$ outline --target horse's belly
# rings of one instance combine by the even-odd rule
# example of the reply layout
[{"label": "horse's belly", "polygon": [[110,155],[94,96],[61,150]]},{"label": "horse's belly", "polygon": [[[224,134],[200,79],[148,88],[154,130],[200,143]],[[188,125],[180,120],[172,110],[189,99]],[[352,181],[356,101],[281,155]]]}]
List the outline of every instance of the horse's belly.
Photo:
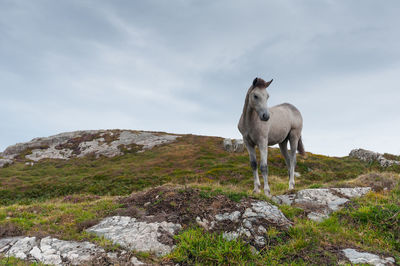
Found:
[{"label": "horse's belly", "polygon": [[270,146],[281,143],[282,142],[286,139],[290,131],[290,128],[288,127],[284,127],[279,129],[275,128],[276,129],[270,130],[273,128],[270,128],[268,135],[268,145]]}]

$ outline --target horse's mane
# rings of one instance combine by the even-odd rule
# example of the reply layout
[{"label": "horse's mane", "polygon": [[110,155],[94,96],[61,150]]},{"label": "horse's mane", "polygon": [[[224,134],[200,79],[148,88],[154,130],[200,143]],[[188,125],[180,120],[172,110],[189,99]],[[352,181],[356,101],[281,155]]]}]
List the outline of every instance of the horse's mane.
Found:
[{"label": "horse's mane", "polygon": [[242,114],[243,114],[243,117],[244,119],[247,113],[247,110],[249,102],[249,95],[251,92],[255,87],[252,85],[248,90],[247,94],[246,95],[245,101]]}]

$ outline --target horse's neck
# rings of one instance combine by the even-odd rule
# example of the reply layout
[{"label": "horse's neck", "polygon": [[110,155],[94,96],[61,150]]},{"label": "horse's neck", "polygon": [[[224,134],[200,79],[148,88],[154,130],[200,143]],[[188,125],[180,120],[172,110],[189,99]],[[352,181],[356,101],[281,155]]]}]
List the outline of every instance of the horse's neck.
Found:
[{"label": "horse's neck", "polygon": [[254,109],[250,107],[249,102],[249,96],[251,89],[251,87],[248,91],[247,95],[246,93],[245,103],[243,108],[242,117],[242,121],[244,128],[248,129],[253,120],[252,118],[254,114]]}]

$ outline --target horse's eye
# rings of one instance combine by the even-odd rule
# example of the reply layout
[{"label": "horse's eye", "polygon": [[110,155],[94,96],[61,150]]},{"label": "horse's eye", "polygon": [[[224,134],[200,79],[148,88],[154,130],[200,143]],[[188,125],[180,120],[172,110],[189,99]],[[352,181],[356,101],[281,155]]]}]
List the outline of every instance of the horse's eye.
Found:
[{"label": "horse's eye", "polygon": [[258,96],[256,95],[254,95],[254,99],[258,99]]}]

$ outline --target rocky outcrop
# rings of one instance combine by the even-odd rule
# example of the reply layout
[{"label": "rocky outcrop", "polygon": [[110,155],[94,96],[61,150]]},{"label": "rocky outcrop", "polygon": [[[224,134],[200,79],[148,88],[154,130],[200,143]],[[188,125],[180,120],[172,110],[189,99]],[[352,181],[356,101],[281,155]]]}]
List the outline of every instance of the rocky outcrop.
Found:
[{"label": "rocky outcrop", "polygon": [[382,154],[375,152],[363,149],[353,149],[349,154],[350,157],[353,157],[359,159],[359,160],[371,163],[371,162],[376,161],[383,167],[388,167],[394,165],[400,165],[400,161],[386,159]]},{"label": "rocky outcrop", "polygon": [[122,216],[114,216],[106,218],[96,225],[87,229],[88,232],[91,232],[104,237],[125,248],[132,250],[146,252],[153,252],[158,256],[167,254],[174,248],[172,236],[179,232],[181,225],[167,222],[165,221],[159,223],[157,222],[141,222],[134,218]]},{"label": "rocky outcrop", "polygon": [[0,159],[0,168],[5,167],[3,166],[9,165],[13,163],[13,160],[9,159]]},{"label": "rocky outcrop", "polygon": [[105,261],[111,263],[121,262],[123,257],[126,262],[130,262],[131,265],[137,265],[144,264],[135,257],[129,257],[128,252],[108,252],[92,243],[88,242],[65,241],[50,237],[39,239],[35,237],[12,237],[0,239],[0,252],[6,256],[10,256],[25,260],[39,262],[51,265],[87,265],[99,260]]},{"label": "rocky outcrop", "polygon": [[243,212],[236,210],[230,213],[222,213],[214,215],[214,219],[209,221],[205,219],[201,220],[200,217],[196,218],[198,224],[207,230],[213,230],[219,227],[219,231],[223,231],[223,237],[229,240],[235,239],[238,237],[242,237],[258,248],[262,248],[266,245],[267,241],[265,233],[266,233],[270,225],[285,229],[289,229],[292,224],[277,207],[265,201],[253,201]]},{"label": "rocky outcrop", "polygon": [[38,161],[42,159],[62,159],[66,160],[75,157],[83,157],[88,155],[112,157],[124,154],[124,151],[136,151],[138,152],[153,148],[155,146],[168,143],[175,141],[178,136],[162,133],[143,132],[124,130],[90,130],[86,131],[78,131],[65,133],[43,138],[36,138],[29,142],[17,144],[9,147],[0,155],[5,158],[0,160],[0,167],[2,167],[3,162],[12,163],[13,159],[20,157],[20,159],[27,159],[33,161]]},{"label": "rocky outcrop", "polygon": [[325,219],[334,211],[340,209],[342,205],[349,201],[351,198],[363,196],[372,189],[369,187],[357,187],[355,188],[330,188],[308,189],[301,190],[294,194],[281,195],[272,197],[272,200],[279,204],[293,205],[301,208],[305,210],[309,219],[319,222]]},{"label": "rocky outcrop", "polygon": [[245,148],[244,143],[242,139],[233,139],[226,138],[223,142],[224,149],[229,152],[235,152],[239,153],[243,152]]},{"label": "rocky outcrop", "polygon": [[396,263],[395,262],[394,258],[390,257],[382,258],[379,256],[371,253],[365,252],[360,252],[354,249],[348,248],[347,249],[343,249],[342,251],[346,257],[351,263],[356,264],[367,264],[379,266],[388,265],[393,265]]}]

